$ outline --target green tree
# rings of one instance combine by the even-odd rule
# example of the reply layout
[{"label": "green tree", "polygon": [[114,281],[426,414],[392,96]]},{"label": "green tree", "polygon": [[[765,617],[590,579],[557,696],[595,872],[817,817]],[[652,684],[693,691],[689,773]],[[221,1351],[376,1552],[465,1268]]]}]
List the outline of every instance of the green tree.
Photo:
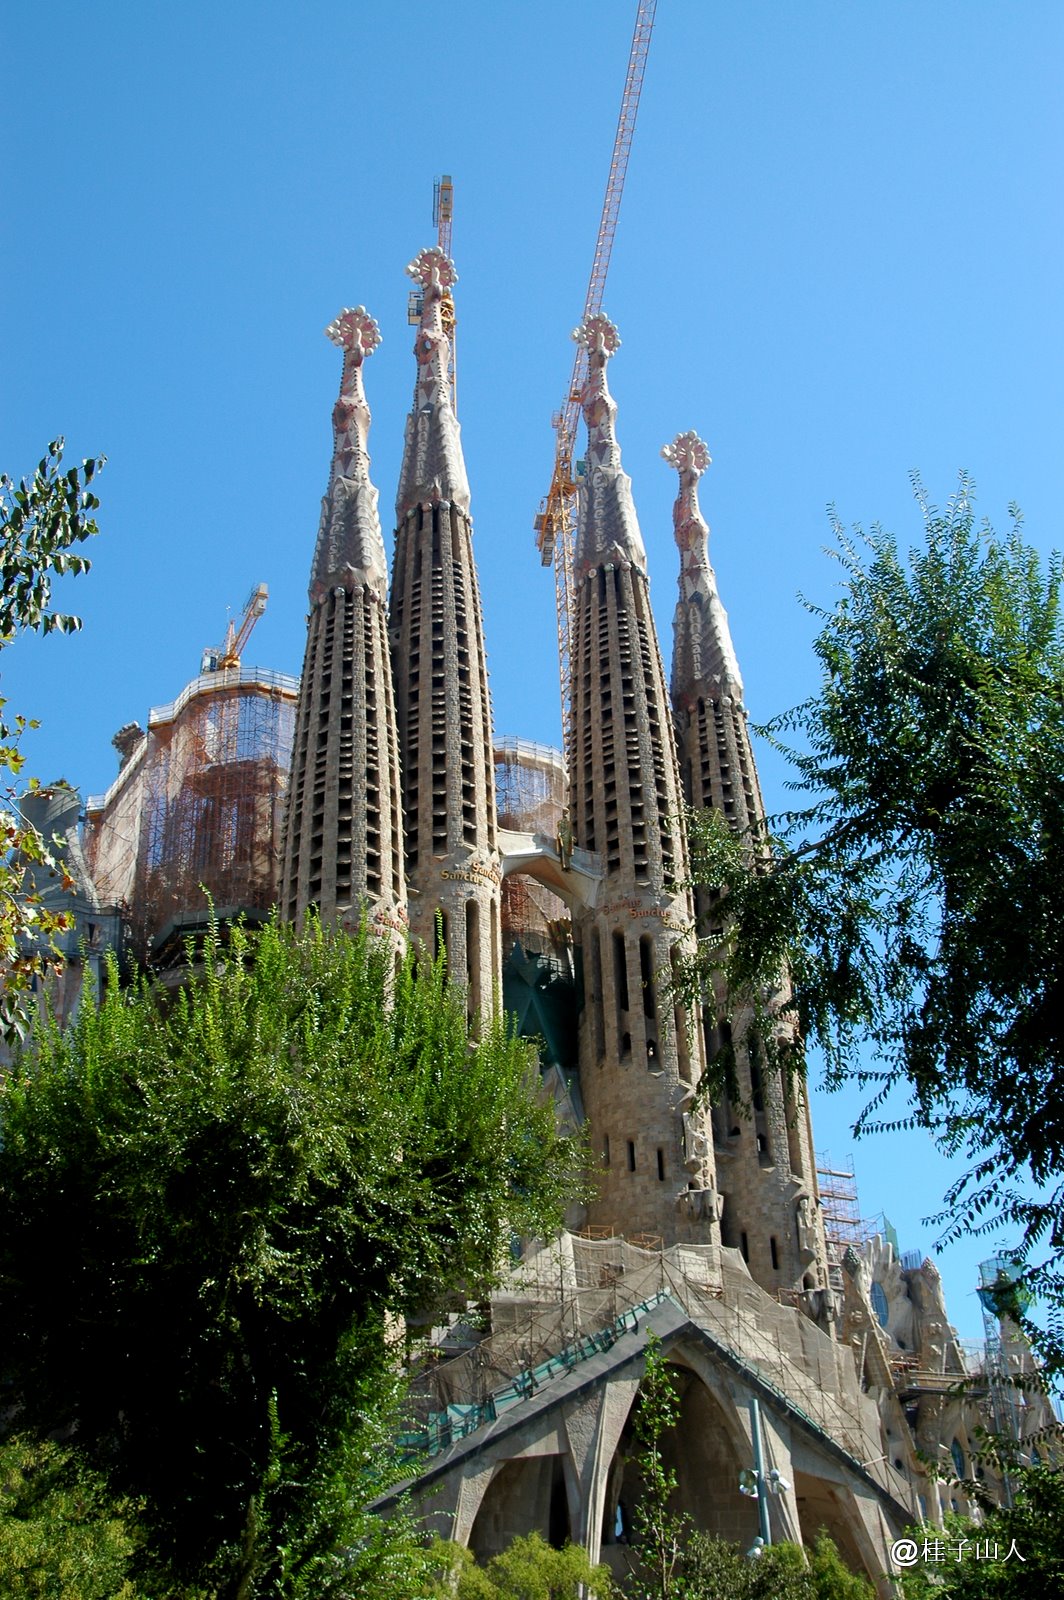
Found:
[{"label": "green tree", "polygon": [[683,1600],[817,1600],[801,1548],[781,1542],[765,1549],[757,1557],[751,1559],[739,1545],[696,1531],[690,1537],[684,1549],[681,1570]]},{"label": "green tree", "polygon": [[438,1541],[429,1551],[435,1582],[424,1591],[435,1600],[582,1600],[589,1592],[598,1600],[612,1600],[616,1593],[607,1568],[591,1563],[584,1548],[570,1544],[556,1550],[536,1533],[514,1539],[507,1549],[490,1560],[485,1568],[477,1568],[470,1550]]},{"label": "green tree", "polygon": [[690,1529],[690,1519],[670,1509],[678,1486],[676,1472],[666,1465],[661,1446],[664,1435],[677,1424],[681,1403],[670,1375],[661,1340],[650,1330],[647,1335],[645,1368],[634,1420],[634,1433],[643,1488],[633,1515],[633,1542],[640,1566],[634,1593],[649,1600],[666,1600],[681,1593],[678,1577],[683,1547]]},{"label": "green tree", "polygon": [[[1004,538],[976,523],[970,487],[964,480],[943,513],[917,487],[925,540],[906,556],[883,528],[849,536],[835,523],[843,592],[831,613],[810,607],[822,625],[814,647],[823,673],[819,692],[768,730],[791,757],[806,805],[786,816],[767,860],[764,841],[736,839],[719,818],[695,819],[696,880],[728,898],[727,938],[705,944],[688,984],[695,992],[726,986],[732,1011],[751,1006],[764,1025],[780,999],[779,974],[789,970],[799,1031],[826,1051],[830,1082],[857,1076],[870,1094],[858,1128],[891,1128],[883,1108],[894,1085],[906,1084],[912,1100],[906,1123],[928,1127],[950,1152],[968,1155],[968,1171],[946,1197],[945,1225],[959,1232],[998,1218],[1014,1224],[1035,1277],[1061,1307],[1064,1285],[1056,1265],[1037,1261],[1040,1242],[1064,1238],[1061,1177],[1064,1149],[1064,646],[1060,607],[1061,563],[1046,568],[1023,538],[1019,516]],[[855,1051],[870,1040],[875,1059],[862,1065]],[[1043,1193],[1031,1200],[1030,1177]]]},{"label": "green tree", "polygon": [[[99,531],[91,514],[100,505],[90,486],[105,458],[85,460],[80,467],[61,472],[63,440],[54,440],[32,477],[16,483],[5,475],[0,476],[0,649],[9,644],[22,630],[73,632],[82,626],[77,617],[51,609],[52,578],[87,572],[90,562],[74,550]],[[49,843],[19,814],[15,785],[25,763],[20,741],[32,722],[7,710],[7,701],[0,696],[0,1038],[11,1044],[24,1034],[27,1018],[27,999],[35,979],[43,976],[54,962],[54,935],[65,927],[64,917],[48,912],[28,886],[27,876],[33,869],[61,871],[53,859]]]},{"label": "green tree", "polygon": [[846,1568],[832,1539],[821,1531],[809,1552],[786,1540],[765,1548],[757,1558],[750,1558],[738,1545],[700,1533],[692,1534],[684,1550],[681,1571],[683,1600],[875,1600],[875,1592],[869,1581]]},{"label": "green tree", "polygon": [[0,1593],[12,1600],[135,1600],[137,1592],[128,1576],[136,1545],[136,1505],[113,1500],[102,1477],[89,1469],[74,1450],[51,1441],[40,1441],[16,1435],[0,1443]]},{"label": "green tree", "polygon": [[386,1526],[360,1509],[394,1469],[383,1433],[381,1396],[395,1389],[395,1331],[403,1318],[486,1292],[514,1233],[543,1235],[557,1228],[582,1153],[556,1131],[550,1106],[540,1103],[533,1052],[496,1025],[469,1041],[461,1000],[442,975],[407,962],[396,976],[390,953],[365,930],[353,939],[311,924],[302,933],[273,924],[256,936],[236,927],[224,948],[216,930],[191,958],[188,985],[172,996],[143,981],[123,991],[113,971],[98,1006],[85,1005],[67,1034],[44,1022],[0,1092],[0,1323],[5,1331],[1,1363],[27,1427],[69,1430],[119,1490],[142,1497],[153,1548],[186,1585],[200,1583],[218,1597],[340,1595],[405,1596],[412,1561],[391,1560]]},{"label": "green tree", "polygon": [[918,1551],[918,1565],[900,1574],[900,1587],[906,1600],[1007,1600],[1027,1600],[1028,1595],[1057,1596],[1064,1592],[1064,1474],[1048,1466],[1017,1470],[1018,1491],[1012,1508],[994,1508],[978,1524],[963,1517],[948,1516],[944,1530],[923,1526],[909,1531]]},{"label": "green tree", "polygon": [[825,1531],[821,1530],[807,1554],[813,1593],[817,1600],[875,1600],[875,1591],[870,1581],[864,1576],[854,1573],[845,1565],[834,1542]]}]

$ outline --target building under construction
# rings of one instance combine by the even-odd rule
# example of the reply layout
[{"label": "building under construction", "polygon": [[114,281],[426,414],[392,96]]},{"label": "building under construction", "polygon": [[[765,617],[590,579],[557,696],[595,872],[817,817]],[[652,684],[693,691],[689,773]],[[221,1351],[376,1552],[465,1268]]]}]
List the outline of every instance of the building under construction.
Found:
[{"label": "building under construction", "polygon": [[[827,1526],[849,1561],[887,1589],[887,1546],[906,1523],[965,1509],[978,1425],[1002,1410],[1003,1358],[981,1392],[956,1388],[971,1377],[931,1263],[899,1258],[896,1242],[861,1221],[852,1169],[815,1161],[805,1095],[741,1017],[732,1019],[740,1098],[709,1108],[698,1085],[726,1024],[717,1000],[693,1016],[674,1000],[667,977],[693,940],[682,800],[718,808],[743,838],[758,838],[764,818],[736,658],[710,560],[697,489],[710,457],[695,433],[680,434],[663,453],[679,475],[673,521],[680,566],[671,678],[667,683],[649,600],[646,555],[621,455],[607,369],[620,340],[603,316],[580,329],[588,366],[582,397],[589,442],[573,556],[572,713],[568,761],[550,748],[493,734],[466,473],[451,388],[454,267],[437,247],[416,257],[415,389],[397,495],[394,567],[390,579],[369,465],[364,363],[380,339],[365,308],[342,312],[327,331],[344,353],[329,479],[311,563],[309,638],[301,680],[239,665],[249,618],[175,700],[115,736],[121,766],[111,789],[86,805],[81,896],[97,920],[108,906],[136,955],[172,976],[212,902],[218,917],[301,916],[309,905],[343,926],[364,919],[392,943],[442,938],[453,980],[467,991],[472,1025],[501,1001],[521,1032],[538,1039],[545,1086],[566,1124],[585,1127],[596,1191],[560,1240],[526,1258],[495,1297],[489,1334],[453,1318],[416,1383],[409,1439],[428,1454],[426,1515],[485,1558],[525,1530],[576,1539],[619,1570],[632,1495],[632,1411],[649,1331],[662,1337],[682,1390],[678,1495],[699,1526],[750,1543],[760,1510],[739,1492],[739,1476],[762,1445],[780,1487],[766,1513],[775,1535],[807,1540]],[[1019,1444],[1045,1433],[1044,1406],[1017,1423]],[[777,1044],[789,1044],[786,988],[780,984]]]},{"label": "building under construction", "polygon": [[169,704],[150,709],[146,729],[130,723],[115,736],[121,769],[108,791],[86,801],[84,854],[101,903],[113,906],[126,928],[130,953],[158,968],[181,956],[184,936],[202,925],[211,904],[220,918],[265,916],[275,904],[284,808],[290,766],[298,680],[278,673],[236,665],[201,673]]},{"label": "building under construction", "polygon": [[[499,829],[540,836],[553,845],[558,840],[567,809],[567,783],[563,759],[556,749],[523,739],[503,737],[495,739],[495,774]],[[552,956],[571,966],[571,927],[566,903],[541,882],[517,873],[504,879],[502,888],[503,954],[507,958],[517,942],[525,952]]]},{"label": "building under construction", "polygon": [[[394,949],[441,946],[475,1030],[502,1005],[522,1033],[538,1041],[544,1084],[563,1123],[585,1130],[592,1181],[559,1240],[526,1248],[491,1303],[490,1325],[457,1314],[436,1330],[414,1380],[406,1444],[420,1456],[406,1489],[434,1528],[488,1558],[521,1532],[578,1540],[619,1574],[639,1484],[632,1422],[650,1333],[662,1339],[681,1400],[674,1461],[678,1505],[703,1529],[750,1545],[755,1536],[809,1540],[826,1527],[849,1562],[891,1595],[889,1544],[910,1523],[968,1509],[974,1438],[1014,1364],[996,1349],[993,1384],[961,1392],[968,1371],[931,1263],[899,1258],[896,1242],[860,1222],[852,1170],[817,1165],[803,1080],[786,1065],[800,1047],[786,975],[780,974],[767,1039],[719,993],[689,1008],[670,979],[696,951],[695,923],[713,904],[690,890],[684,803],[716,809],[756,858],[768,837],[739,669],[698,499],[710,452],[694,430],[678,434],[661,452],[677,476],[673,521],[679,579],[668,676],[648,595],[650,576],[607,373],[621,342],[601,303],[656,2],[640,0],[607,191],[570,383],[558,417],[554,478],[535,525],[538,550],[555,575],[564,754],[494,732],[468,478],[455,402],[456,271],[451,257],[452,181],[436,183],[437,242],[409,263],[414,383],[395,504],[390,568],[370,466],[366,364],[382,340],[366,307],[344,308],[325,331],[342,355],[327,485],[310,563],[306,652],[299,681],[239,665],[263,592],[176,700],[116,735],[121,768],[108,793],[87,803],[81,900],[97,919],[110,906],[135,954],[172,978],[203,918],[278,914],[295,923],[311,908],[340,928],[366,924]],[[724,1050],[734,1062],[734,1103],[705,1094],[706,1066]],[[585,458],[574,459],[581,417],[588,433]],[[1013,1437],[1024,1447],[1041,1431],[1025,1423]]]}]

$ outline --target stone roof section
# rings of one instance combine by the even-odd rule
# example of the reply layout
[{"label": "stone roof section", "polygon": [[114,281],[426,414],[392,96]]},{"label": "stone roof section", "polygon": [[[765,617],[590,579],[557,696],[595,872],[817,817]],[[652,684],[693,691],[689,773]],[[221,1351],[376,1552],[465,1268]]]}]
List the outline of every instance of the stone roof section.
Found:
[{"label": "stone roof section", "polygon": [[344,353],[340,393],[333,410],[334,449],[328,489],[324,499],[311,572],[310,598],[313,605],[332,588],[366,586],[384,603],[387,595],[387,563],[378,510],[378,491],[370,481],[367,443],[371,417],[363,386],[362,363],[382,342],[377,324],[362,306],[344,309],[324,332]]},{"label": "stone roof section", "polygon": [[677,701],[709,691],[713,697],[724,693],[741,702],[743,686],[726,613],[720,599],[715,576],[708,554],[709,529],[698,504],[698,481],[711,463],[708,448],[695,432],[688,430],[662,449],[662,455],[679,473],[679,491],[673,510],[674,535],[681,554],[678,603],[675,613],[672,694]]},{"label": "stone roof section", "polygon": [[606,371],[608,360],[621,344],[616,328],[604,314],[595,314],[573,331],[573,336],[588,352],[588,379],[580,398],[588,430],[587,471],[582,485],[581,512],[575,552],[575,575],[578,582],[592,569],[609,565],[634,568],[646,577],[647,561],[631,491],[631,480],[622,470],[620,448],[615,434],[617,406],[609,391]]},{"label": "stone roof section", "polygon": [[422,289],[422,309],[414,349],[418,367],[412,408],[406,426],[406,436],[396,504],[397,525],[413,507],[451,504],[468,517],[470,496],[450,378],[450,342],[443,323],[443,301],[458,277],[452,261],[438,246],[420,251],[406,271]]}]

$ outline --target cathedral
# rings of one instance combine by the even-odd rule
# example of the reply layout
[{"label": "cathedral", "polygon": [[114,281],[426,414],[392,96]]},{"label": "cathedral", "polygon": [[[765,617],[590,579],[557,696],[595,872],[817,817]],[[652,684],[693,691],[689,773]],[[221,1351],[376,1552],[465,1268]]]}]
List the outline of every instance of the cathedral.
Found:
[{"label": "cathedral", "polygon": [[[88,799],[83,834],[68,833],[82,932],[118,923],[164,974],[202,910],[201,883],[221,912],[299,920],[310,906],[343,927],[366,920],[398,953],[409,939],[443,951],[473,1026],[502,1004],[540,1044],[544,1088],[568,1125],[586,1127],[594,1192],[557,1241],[528,1241],[493,1300],[488,1330],[459,1315],[427,1333],[430,1355],[413,1375],[410,1445],[421,1464],[404,1486],[434,1528],[487,1558],[524,1531],[577,1540],[620,1574],[640,1481],[631,1423],[649,1334],[662,1339],[682,1401],[672,1449],[679,1505],[700,1527],[748,1545],[758,1536],[810,1541],[826,1527],[849,1563],[891,1594],[889,1546],[907,1524],[962,1509],[977,1407],[949,1392],[967,1370],[931,1261],[901,1260],[891,1243],[826,1229],[808,1107],[798,1079],[780,1068],[790,1043],[785,975],[775,998],[779,1049],[762,1049],[748,1018],[731,1017],[737,1099],[708,1106],[698,1084],[723,1041],[720,1006],[688,1015],[668,981],[712,907],[690,891],[683,803],[716,809],[747,840],[759,838],[764,816],[737,659],[714,575],[698,490],[710,456],[696,432],[682,433],[661,451],[677,478],[674,517],[679,589],[668,678],[651,610],[646,559],[608,380],[619,332],[602,314],[579,327],[589,373],[581,399],[587,434],[573,572],[570,747],[564,755],[494,733],[467,477],[453,395],[454,264],[435,246],[410,263],[418,301],[412,397],[396,501],[391,575],[371,471],[366,366],[381,337],[365,307],[343,310],[325,331],[342,355],[329,476],[311,562],[306,652],[301,679],[231,665],[203,672],[174,702],[116,736],[121,768],[108,794]],[[955,1488],[926,1465],[936,1452],[952,1457]],[[89,962],[101,934],[77,947]]]},{"label": "cathedral", "polygon": [[366,914],[385,938],[444,943],[450,974],[466,988],[471,1018],[493,1006],[504,992],[503,959],[513,948],[503,889],[510,877],[533,878],[563,903],[583,990],[572,1082],[600,1167],[585,1223],[655,1239],[737,1247],[765,1289],[806,1295],[826,1317],[827,1267],[807,1109],[752,1052],[740,1050],[743,1095],[755,1109],[752,1122],[721,1105],[714,1124],[696,1092],[705,1066],[706,1029],[669,1000],[668,974],[690,947],[694,919],[681,818],[683,801],[717,806],[744,832],[763,819],[737,664],[709,559],[696,485],[709,457],[696,435],[683,435],[664,452],[679,474],[674,526],[682,565],[670,693],[650,606],[646,555],[617,436],[617,410],[606,379],[618,331],[601,315],[577,331],[588,352],[589,381],[582,399],[589,440],[576,550],[572,656],[572,734],[565,812],[567,845],[509,812],[500,828],[493,729],[467,477],[449,377],[453,263],[436,247],[422,251],[408,269],[419,289],[415,387],[396,499],[394,563],[390,585],[368,446],[370,414],[362,372],[380,337],[366,309],[344,310],[327,331],[343,355],[339,397],[333,411],[333,458],[311,570],[308,639],[299,693],[280,883],[281,914],[297,921],[309,906],[349,926]]}]

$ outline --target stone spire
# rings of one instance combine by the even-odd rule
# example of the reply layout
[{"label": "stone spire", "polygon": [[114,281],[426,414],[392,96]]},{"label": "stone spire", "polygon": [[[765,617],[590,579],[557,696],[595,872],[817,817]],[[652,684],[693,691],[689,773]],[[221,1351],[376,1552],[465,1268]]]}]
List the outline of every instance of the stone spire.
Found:
[{"label": "stone spire", "polygon": [[593,317],[576,334],[589,350],[589,376],[582,399],[590,437],[577,545],[572,663],[573,721],[570,806],[576,843],[601,855],[606,875],[598,904],[576,916],[576,936],[582,949],[586,1002],[580,1037],[580,1081],[589,1126],[598,1195],[589,1208],[589,1222],[664,1239],[716,1242],[719,1207],[708,1118],[694,1096],[704,1062],[700,1037],[668,997],[666,979],[675,958],[691,952],[692,904],[682,884],[688,875],[679,778],[666,683],[650,604],[643,544],[615,433],[616,408],[606,384],[606,363],[621,341],[606,317]]},{"label": "stone spire", "polygon": [[701,513],[698,498],[698,482],[711,463],[708,447],[694,432],[688,430],[662,449],[662,456],[679,471],[679,490],[673,513],[674,535],[681,554],[678,601],[674,625],[673,687],[715,683],[741,701],[744,690],[727,619],[708,554],[709,528]]},{"label": "stone spire", "polygon": [[414,350],[418,364],[413,403],[408,421],[396,506],[397,526],[413,506],[451,504],[468,516],[470,496],[449,374],[450,345],[443,321],[444,296],[458,280],[453,262],[437,245],[420,251],[405,270],[422,289],[422,309]]},{"label": "stone spire", "polygon": [[[721,1242],[741,1250],[755,1279],[768,1291],[813,1292],[806,1305],[813,1310],[827,1284],[825,1243],[820,1215],[808,1102],[799,1082],[772,1059],[752,1033],[750,1013],[731,1009],[722,993],[704,1008],[704,1027],[712,1052],[732,1046],[739,1097],[734,1107],[724,1098],[712,1108],[717,1179],[723,1200]],[[727,620],[708,555],[708,528],[698,505],[698,482],[712,461],[705,443],[691,430],[664,447],[661,454],[679,472],[679,488],[672,518],[681,560],[671,685],[679,757],[685,797],[690,806],[718,810],[749,847],[753,861],[769,862],[765,815],[743,702],[743,686]],[[695,902],[702,930],[720,917],[707,890],[699,890]],[[793,1027],[781,1019],[776,1028],[776,1045],[794,1048]],[[783,973],[774,1001],[779,1011],[786,1012],[791,988]]]},{"label": "stone spire", "polygon": [[333,411],[334,449],[329,484],[322,506],[322,513],[311,573],[310,598],[312,605],[332,586],[366,584],[385,600],[387,588],[387,565],[378,511],[378,492],[369,479],[370,458],[367,445],[371,416],[363,385],[362,368],[364,360],[380,345],[381,338],[376,321],[362,307],[345,308],[324,332],[344,352],[340,393]]},{"label": "stone spire", "polygon": [[324,920],[352,928],[364,916],[399,949],[406,933],[406,899],[398,744],[387,623],[387,569],[377,507],[378,495],[369,478],[368,434],[370,414],[362,383],[362,363],[381,341],[376,323],[362,307],[344,310],[324,331],[344,352],[340,395],[333,411],[334,450],[311,572],[307,644],[301,681],[283,850],[280,901],[282,916],[297,922],[313,906]]},{"label": "stone spire", "polygon": [[481,609],[472,544],[469,492],[448,373],[449,347],[443,316],[443,297],[457,279],[452,262],[436,247],[421,251],[407,270],[423,290],[423,305],[414,348],[418,373],[400,477],[390,622],[402,768],[411,931],[428,948],[442,934],[452,979],[467,986],[469,1014],[489,1013],[501,988],[501,862],[498,848],[491,712]]},{"label": "stone spire", "polygon": [[607,362],[621,345],[616,327],[604,314],[595,314],[573,331],[572,337],[588,351],[588,378],[581,397],[583,412],[588,430],[587,473],[582,486],[581,509],[574,558],[576,582],[595,566],[610,563],[633,567],[645,577],[647,561],[631,492],[631,481],[621,468],[621,455],[615,429],[617,408],[607,384]]}]

